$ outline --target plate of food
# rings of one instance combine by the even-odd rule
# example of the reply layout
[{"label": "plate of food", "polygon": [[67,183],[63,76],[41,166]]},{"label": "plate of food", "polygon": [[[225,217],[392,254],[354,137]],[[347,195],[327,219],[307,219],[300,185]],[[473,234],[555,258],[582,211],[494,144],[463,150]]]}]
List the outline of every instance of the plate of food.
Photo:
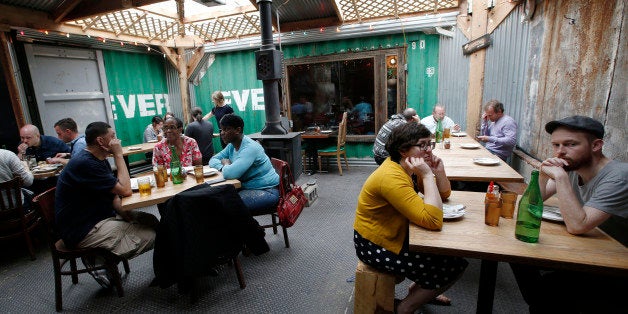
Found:
[{"label": "plate of food", "polygon": [[443,204],[443,218],[446,219],[454,219],[459,218],[465,215],[465,206],[461,204]]},{"label": "plate of food", "polygon": [[543,219],[556,222],[562,222],[564,221],[560,212],[560,208],[553,206],[544,205],[542,217]]},{"label": "plate of food", "polygon": [[478,149],[482,146],[480,144],[472,143],[464,143],[460,144],[460,147],[466,149]]},{"label": "plate of food", "polygon": [[[220,171],[218,169],[212,168],[207,165],[203,166],[203,173],[204,177],[208,177],[216,174]],[[194,167],[192,166],[188,167],[184,167],[184,170],[189,174],[194,175]]]},{"label": "plate of food", "polygon": [[466,134],[468,133],[460,131],[462,132],[453,132],[452,131],[451,136],[456,137],[464,137],[468,135]]},{"label": "plate of food", "polygon": [[51,172],[57,170],[59,166],[55,164],[43,164],[35,167],[33,167],[32,172],[36,173],[40,173]]},{"label": "plate of food", "polygon": [[475,164],[487,166],[499,165],[501,160],[493,158],[482,157],[480,158],[474,158],[473,161]]}]

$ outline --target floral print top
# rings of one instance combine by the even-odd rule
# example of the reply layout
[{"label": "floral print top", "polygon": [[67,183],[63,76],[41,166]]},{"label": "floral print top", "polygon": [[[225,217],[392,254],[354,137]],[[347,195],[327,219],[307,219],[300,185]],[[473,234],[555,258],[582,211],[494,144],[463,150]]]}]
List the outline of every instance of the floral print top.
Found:
[{"label": "floral print top", "polygon": [[[201,160],[202,156],[197,143],[194,139],[186,136],[182,134],[183,146],[182,153],[179,157],[181,162],[181,166],[185,167],[192,166],[194,160]],[[171,159],[171,151],[166,139],[164,139],[155,145],[153,152],[153,157],[152,162],[154,166],[162,164],[169,168]]]}]

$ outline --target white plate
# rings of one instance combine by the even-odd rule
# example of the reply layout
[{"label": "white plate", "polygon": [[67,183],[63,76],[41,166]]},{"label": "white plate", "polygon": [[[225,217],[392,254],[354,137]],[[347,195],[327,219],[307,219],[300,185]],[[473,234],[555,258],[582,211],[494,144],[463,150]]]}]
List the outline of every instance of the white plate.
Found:
[{"label": "white plate", "polygon": [[[204,166],[203,167],[203,171],[204,177],[208,177],[216,174],[220,171],[207,165],[206,165]],[[194,175],[194,167],[184,167],[184,168],[188,174]]]},{"label": "white plate", "polygon": [[498,165],[500,164],[500,160],[499,159],[489,158],[475,158],[474,157],[473,162],[479,165],[491,166],[492,165]]},{"label": "white plate", "polygon": [[447,204],[443,204],[443,218],[446,219],[453,219],[461,217],[465,215],[465,206],[461,204],[453,204],[451,205]]},{"label": "white plate", "polygon": [[332,130],[324,130],[320,131],[322,134],[329,134],[333,132]]},{"label": "white plate", "polygon": [[44,166],[39,166],[33,167],[32,172],[40,173],[44,172],[48,172],[56,170],[59,167],[56,165],[42,165]]},{"label": "white plate", "polygon": [[473,143],[464,143],[460,144],[460,147],[466,149],[477,149],[481,147],[481,145]]},{"label": "white plate", "polygon": [[456,137],[463,137],[467,136],[467,133],[465,132],[455,132],[451,133],[451,136]]},{"label": "white plate", "polygon": [[130,146],[132,147],[128,147],[129,152],[130,151],[135,150],[141,150],[142,148],[142,146]]},{"label": "white plate", "polygon": [[156,139],[152,140],[147,141],[147,143],[156,143],[159,141]]},{"label": "white plate", "polygon": [[560,222],[564,221],[560,212],[559,208],[552,206],[544,205],[543,211],[542,218],[551,221]]},{"label": "white plate", "polygon": [[[132,190],[138,190],[138,178],[132,178],[130,179],[131,183],[131,186]],[[149,178],[151,186],[154,187],[155,185],[155,181],[154,176],[150,175],[152,176],[145,176]]]}]

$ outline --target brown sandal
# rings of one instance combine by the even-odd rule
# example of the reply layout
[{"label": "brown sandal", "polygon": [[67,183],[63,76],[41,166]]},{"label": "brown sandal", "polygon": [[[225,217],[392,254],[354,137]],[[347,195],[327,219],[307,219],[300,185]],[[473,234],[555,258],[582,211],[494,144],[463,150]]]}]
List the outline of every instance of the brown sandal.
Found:
[{"label": "brown sandal", "polygon": [[446,296],[441,294],[441,295],[436,296],[435,298],[428,302],[428,304],[443,306],[450,306],[451,304],[451,300],[447,297]]}]

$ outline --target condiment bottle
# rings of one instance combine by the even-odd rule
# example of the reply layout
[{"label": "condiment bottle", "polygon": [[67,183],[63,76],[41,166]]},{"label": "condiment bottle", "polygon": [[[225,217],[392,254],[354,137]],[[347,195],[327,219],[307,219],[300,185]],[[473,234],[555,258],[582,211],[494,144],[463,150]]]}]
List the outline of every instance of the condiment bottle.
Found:
[{"label": "condiment bottle", "polygon": [[492,226],[498,226],[501,209],[500,208],[500,200],[499,187],[495,185],[493,181],[491,181],[487,190],[485,198],[485,224]]},{"label": "condiment bottle", "polygon": [[183,182],[181,165],[179,157],[176,151],[176,147],[174,145],[170,145],[171,155],[170,167],[171,173],[171,179],[174,185],[175,184],[180,184]]},{"label": "condiment bottle", "polygon": [[537,170],[532,170],[530,182],[519,202],[517,215],[517,219],[515,231],[515,236],[517,239],[525,242],[534,243],[538,242],[538,240],[543,210],[543,201],[538,181],[539,173]]}]

